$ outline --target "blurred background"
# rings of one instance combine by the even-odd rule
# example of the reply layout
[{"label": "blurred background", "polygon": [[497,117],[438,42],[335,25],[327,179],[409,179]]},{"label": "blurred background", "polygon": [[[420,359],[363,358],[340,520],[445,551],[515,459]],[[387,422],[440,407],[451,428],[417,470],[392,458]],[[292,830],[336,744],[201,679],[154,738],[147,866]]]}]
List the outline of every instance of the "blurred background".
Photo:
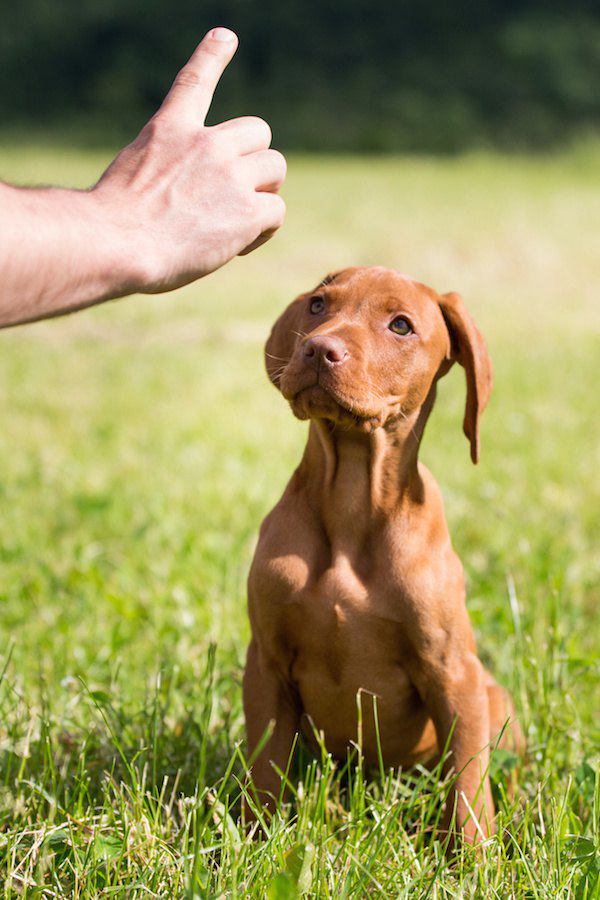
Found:
[{"label": "blurred background", "polygon": [[[244,587],[260,521],[278,499],[302,452],[307,424],[295,421],[264,375],[262,345],[281,308],[331,270],[355,264],[392,265],[441,291],[459,290],[487,340],[495,368],[494,394],[482,420],[482,462],[474,469],[461,428],[466,382],[458,365],[443,380],[420,454],[441,484],[454,545],[466,568],[469,609],[482,657],[514,695],[531,752],[520,779],[527,833],[510,834],[523,859],[524,891],[514,889],[513,870],[494,896],[555,896],[577,884],[577,896],[593,896],[578,880],[586,858],[570,838],[592,834],[596,786],[586,767],[597,751],[600,461],[598,398],[600,347],[600,19],[597,0],[346,1],[40,0],[4,0],[0,33],[0,178],[19,184],[91,185],[152,112],[206,29],[228,24],[240,34],[240,48],[217,90],[209,122],[241,114],[263,115],[289,159],[286,226],[262,249],[171,295],[131,298],[71,316],[0,333],[0,832],[0,868],[73,895],[69,865],[90,896],[101,896],[109,877],[136,890],[149,871],[155,896],[180,896],[174,886],[190,855],[169,811],[149,827],[142,816],[146,788],[161,792],[164,775],[190,796],[217,783],[243,736],[240,681],[248,634]],[[157,855],[147,868],[130,844],[112,860],[62,847],[38,870],[31,836],[67,815],[71,845],[86,847],[100,820],[110,838],[129,834],[131,809],[141,844]],[[569,825],[533,828],[542,807],[552,818],[560,806]],[[373,817],[373,839],[363,842],[361,868],[371,867],[379,820]],[[123,759],[147,773],[130,794]],[[417,868],[431,889],[438,862]],[[344,868],[344,857],[327,849],[328,866]],[[340,828],[336,836],[354,855],[357,844]],[[238,893],[223,881],[213,896]]]},{"label": "blurred background", "polygon": [[3,126],[45,128],[73,126],[78,140],[118,140],[134,132],[158,106],[174,75],[204,32],[216,23],[231,26],[242,36],[240,50],[219,88],[213,119],[249,113],[261,115],[272,124],[277,145],[287,150],[450,152],[487,146],[524,149],[554,146],[599,126],[600,119],[600,10],[597,0],[463,0],[459,4],[438,0],[264,0],[258,4],[243,0],[62,0],[50,4],[45,0],[4,0],[0,42],[0,100]]}]

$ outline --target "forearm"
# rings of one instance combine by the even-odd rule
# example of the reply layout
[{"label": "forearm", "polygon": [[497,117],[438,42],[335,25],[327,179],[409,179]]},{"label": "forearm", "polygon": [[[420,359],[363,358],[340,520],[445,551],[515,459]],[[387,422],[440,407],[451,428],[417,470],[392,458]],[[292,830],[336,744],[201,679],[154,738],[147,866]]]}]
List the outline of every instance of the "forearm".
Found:
[{"label": "forearm", "polygon": [[22,189],[0,183],[0,328],[70,312],[128,293],[136,287],[130,270],[131,264],[119,242],[118,229],[107,218],[105,211],[96,202],[92,192],[60,189]]}]

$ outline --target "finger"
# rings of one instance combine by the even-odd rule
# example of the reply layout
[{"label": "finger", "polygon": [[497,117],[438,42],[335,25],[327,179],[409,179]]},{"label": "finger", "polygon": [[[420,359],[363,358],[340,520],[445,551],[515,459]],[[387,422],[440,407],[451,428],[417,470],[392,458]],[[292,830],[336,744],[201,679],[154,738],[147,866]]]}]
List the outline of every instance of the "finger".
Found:
[{"label": "finger", "polygon": [[209,31],[196,49],[188,62],[179,72],[161,107],[161,111],[188,116],[202,124],[206,118],[216,87],[223,72],[235,53],[238,43],[237,37],[230,29],[216,28]]},{"label": "finger", "polygon": [[223,122],[213,126],[213,130],[221,133],[230,140],[232,144],[240,155],[266,149],[270,146],[272,137],[271,130],[267,122],[256,116],[245,116]]},{"label": "finger", "polygon": [[271,238],[276,231],[280,228],[284,221],[286,208],[283,200],[278,194],[266,193],[256,195],[259,208],[259,223],[260,231],[257,237],[238,254],[240,256],[248,254]]},{"label": "finger", "polygon": [[278,191],[285,179],[287,168],[285,157],[278,150],[263,150],[243,157],[239,163],[246,172],[247,176],[257,191]]},{"label": "finger", "polygon": [[247,255],[265,243],[275,234],[278,229],[274,228],[268,230],[264,232],[249,245],[241,251],[240,251],[238,255],[241,256]]},{"label": "finger", "polygon": [[285,203],[279,194],[273,193],[261,193],[256,195],[258,207],[258,213],[259,237],[263,234],[270,231],[275,231],[281,227],[285,218],[286,208]]}]

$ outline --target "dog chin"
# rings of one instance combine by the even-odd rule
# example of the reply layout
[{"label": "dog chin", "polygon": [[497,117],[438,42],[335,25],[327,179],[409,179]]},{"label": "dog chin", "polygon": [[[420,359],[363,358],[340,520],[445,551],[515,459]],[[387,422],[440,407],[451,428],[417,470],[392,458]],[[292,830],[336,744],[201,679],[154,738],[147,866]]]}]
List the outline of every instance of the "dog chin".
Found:
[{"label": "dog chin", "polygon": [[332,393],[326,390],[320,384],[302,389],[289,401],[294,415],[300,420],[315,419],[323,419],[346,428],[355,428],[369,433],[384,423],[384,416],[380,413],[370,413],[354,407],[352,403],[347,403],[342,397],[338,398]]}]

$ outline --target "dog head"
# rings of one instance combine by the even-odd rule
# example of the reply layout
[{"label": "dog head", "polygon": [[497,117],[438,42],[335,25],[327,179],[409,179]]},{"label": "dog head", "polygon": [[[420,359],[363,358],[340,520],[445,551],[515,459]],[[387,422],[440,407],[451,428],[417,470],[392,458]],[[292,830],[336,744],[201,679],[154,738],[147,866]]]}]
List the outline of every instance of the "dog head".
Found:
[{"label": "dog head", "polygon": [[435,382],[457,361],[466,372],[466,406],[463,427],[470,444],[472,461],[477,462],[479,454],[479,418],[487,403],[492,386],[492,368],[484,340],[458,294],[439,295],[431,289],[392,270],[376,267],[348,268],[326,277],[315,289],[296,298],[275,323],[264,350],[268,375],[300,419],[322,418],[348,428],[370,431],[408,418],[425,403]]}]

